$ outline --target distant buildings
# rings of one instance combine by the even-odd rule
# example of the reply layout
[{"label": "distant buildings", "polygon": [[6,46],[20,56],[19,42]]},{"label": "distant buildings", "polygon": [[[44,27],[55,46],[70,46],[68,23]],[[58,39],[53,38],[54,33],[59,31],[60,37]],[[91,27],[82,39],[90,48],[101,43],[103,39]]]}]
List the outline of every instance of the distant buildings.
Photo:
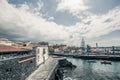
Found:
[{"label": "distant buildings", "polygon": [[15,42],[15,44],[13,46],[26,49],[31,49],[32,51],[33,47],[38,46],[40,45],[37,43],[35,43],[28,41],[25,42]]},{"label": "distant buildings", "polygon": [[11,45],[15,44],[13,42],[8,40],[9,39],[4,38],[0,38],[0,44],[12,46]]},{"label": "distant buildings", "polygon": [[91,54],[95,54],[98,55],[96,54],[103,55],[120,55],[120,46],[113,46],[115,47],[111,46],[113,47],[96,47],[98,48],[94,47],[91,47]]},{"label": "distant buildings", "polygon": [[79,54],[78,53],[80,54],[80,47],[73,46],[69,46],[65,52],[66,53],[77,54],[75,53]]},{"label": "distant buildings", "polygon": [[47,42],[38,42],[39,45],[49,45],[49,43]]},{"label": "distant buildings", "polygon": [[49,46],[49,50],[54,52],[58,52],[63,51],[67,48],[67,45],[59,44],[61,45],[56,44],[56,45]]}]

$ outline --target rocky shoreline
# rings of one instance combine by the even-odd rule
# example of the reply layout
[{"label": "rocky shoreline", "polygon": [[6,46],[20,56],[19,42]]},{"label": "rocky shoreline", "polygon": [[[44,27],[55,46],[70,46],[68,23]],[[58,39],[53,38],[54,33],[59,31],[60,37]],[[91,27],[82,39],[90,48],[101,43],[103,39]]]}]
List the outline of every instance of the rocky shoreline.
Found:
[{"label": "rocky shoreline", "polygon": [[64,75],[63,75],[66,70],[69,69],[74,69],[78,66],[74,65],[66,59],[61,59],[63,60],[59,60],[59,66],[56,70],[55,73],[56,71],[55,76],[55,80],[63,80]]}]

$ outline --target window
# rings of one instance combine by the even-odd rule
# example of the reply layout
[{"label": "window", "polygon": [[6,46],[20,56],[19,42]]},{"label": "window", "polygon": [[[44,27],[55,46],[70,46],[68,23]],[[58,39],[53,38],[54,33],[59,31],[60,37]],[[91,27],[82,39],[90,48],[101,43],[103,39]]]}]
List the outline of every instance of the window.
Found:
[{"label": "window", "polygon": [[38,54],[40,51],[40,49],[38,49]]},{"label": "window", "polygon": [[43,54],[45,54],[45,48],[43,48]]}]

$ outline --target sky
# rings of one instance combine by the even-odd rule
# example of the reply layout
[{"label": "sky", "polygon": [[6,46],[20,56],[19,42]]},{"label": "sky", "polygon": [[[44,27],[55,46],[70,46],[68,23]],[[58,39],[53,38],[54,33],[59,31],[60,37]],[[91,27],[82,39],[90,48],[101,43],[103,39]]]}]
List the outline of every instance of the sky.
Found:
[{"label": "sky", "polygon": [[31,41],[38,42],[43,41],[48,42],[51,44],[63,44],[80,46],[81,44],[81,39],[84,38],[86,43],[94,47],[97,42],[99,47],[100,46],[120,46],[120,35],[119,37],[120,31],[120,0],[0,0],[0,37],[8,38],[9,39],[15,41]]}]

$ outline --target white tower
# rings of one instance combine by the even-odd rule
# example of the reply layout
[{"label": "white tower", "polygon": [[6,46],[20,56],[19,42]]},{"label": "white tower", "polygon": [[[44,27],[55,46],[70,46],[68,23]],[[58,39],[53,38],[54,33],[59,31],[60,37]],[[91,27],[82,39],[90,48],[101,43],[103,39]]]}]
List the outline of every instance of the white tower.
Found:
[{"label": "white tower", "polygon": [[83,37],[81,41],[81,46],[82,54],[86,53],[85,52],[85,41]]},{"label": "white tower", "polygon": [[81,47],[85,48],[85,42],[84,38],[82,38],[81,43]]}]

